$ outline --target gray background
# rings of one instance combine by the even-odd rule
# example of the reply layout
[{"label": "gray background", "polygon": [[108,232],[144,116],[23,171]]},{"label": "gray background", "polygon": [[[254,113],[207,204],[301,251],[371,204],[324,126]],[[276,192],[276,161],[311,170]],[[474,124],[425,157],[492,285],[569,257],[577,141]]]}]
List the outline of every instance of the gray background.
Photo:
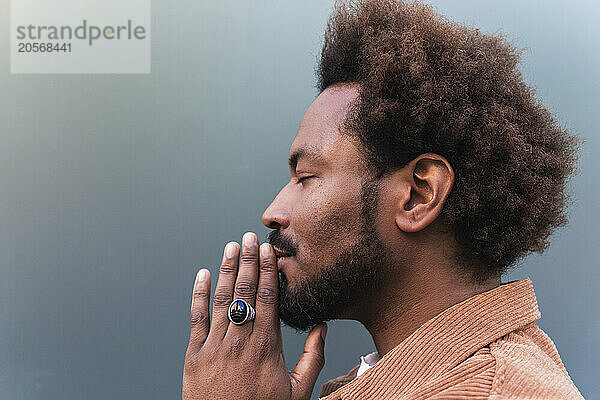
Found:
[{"label": "gray background", "polygon": [[[181,372],[188,335],[188,316],[191,288],[196,270],[203,265],[216,272],[223,245],[230,240],[239,240],[245,230],[255,230],[263,240],[268,231],[259,220],[264,209],[289,178],[287,154],[302,115],[316,94],[313,70],[332,1],[154,1],[152,13],[152,75],[9,75],[9,0],[0,2],[0,229],[0,399],[180,399]],[[580,174],[572,183],[577,200],[570,209],[570,226],[554,234],[552,248],[543,256],[533,255],[504,280],[532,277],[542,313],[541,326],[553,339],[572,377],[586,398],[600,398],[600,315],[598,309],[599,160],[600,36],[600,7],[594,1],[434,1],[434,7],[452,18],[494,33],[501,27],[520,47],[528,47],[522,69],[527,81],[536,84],[539,96],[565,126],[585,137]],[[325,380],[345,373],[374,345],[359,323],[339,321],[331,323],[326,348],[326,363],[315,392]],[[284,340],[289,367],[295,365],[305,338],[285,329]]]}]

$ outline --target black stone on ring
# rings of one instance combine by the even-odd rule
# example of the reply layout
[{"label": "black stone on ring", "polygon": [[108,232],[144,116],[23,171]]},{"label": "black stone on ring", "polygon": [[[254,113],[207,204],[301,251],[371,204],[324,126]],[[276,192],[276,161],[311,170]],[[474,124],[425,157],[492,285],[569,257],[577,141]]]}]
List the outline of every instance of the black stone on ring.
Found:
[{"label": "black stone on ring", "polygon": [[230,305],[228,311],[228,316],[230,321],[237,325],[241,325],[246,323],[254,319],[255,315],[255,310],[249,303],[242,299],[235,299]]}]

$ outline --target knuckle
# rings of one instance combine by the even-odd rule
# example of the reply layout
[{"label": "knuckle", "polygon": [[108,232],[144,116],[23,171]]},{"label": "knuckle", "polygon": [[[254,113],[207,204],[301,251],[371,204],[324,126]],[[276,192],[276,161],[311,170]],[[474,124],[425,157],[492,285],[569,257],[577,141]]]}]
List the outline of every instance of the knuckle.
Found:
[{"label": "knuckle", "polygon": [[256,340],[255,345],[258,352],[262,354],[269,353],[273,350],[273,339],[271,335],[265,334],[261,334],[254,340]]},{"label": "knuckle", "polygon": [[241,255],[240,258],[241,262],[245,264],[252,263],[256,263],[256,262],[258,258],[256,251],[252,250],[243,250]]},{"label": "knuckle", "polygon": [[230,356],[234,358],[238,358],[242,356],[245,345],[245,341],[243,337],[236,335],[231,340],[229,347],[229,352]]},{"label": "knuckle", "polygon": [[271,259],[263,259],[260,267],[261,272],[268,273],[272,272],[275,270],[275,266]]},{"label": "knuckle", "polygon": [[203,299],[207,299],[205,298],[209,297],[209,292],[204,289],[200,289],[198,290],[194,290],[193,295],[194,299],[199,299],[197,300]]},{"label": "knuckle", "polygon": [[225,263],[221,264],[219,272],[221,273],[219,274],[232,274],[236,272],[236,269],[234,265],[229,263]]},{"label": "knuckle", "polygon": [[254,296],[256,293],[256,284],[252,282],[248,281],[241,281],[243,282],[239,282],[236,286],[236,295],[243,296]]},{"label": "knuckle", "polygon": [[232,297],[230,294],[223,292],[219,292],[214,294],[213,301],[213,305],[219,308],[226,307],[228,307],[232,301]]},{"label": "knuckle", "polygon": [[208,320],[208,316],[203,312],[199,311],[193,311],[191,315],[191,324],[192,326],[196,326],[204,323]]},{"label": "knuckle", "polygon": [[268,286],[264,286],[260,288],[259,289],[257,295],[257,299],[262,302],[268,304],[275,304],[277,301],[277,294],[274,288]]}]

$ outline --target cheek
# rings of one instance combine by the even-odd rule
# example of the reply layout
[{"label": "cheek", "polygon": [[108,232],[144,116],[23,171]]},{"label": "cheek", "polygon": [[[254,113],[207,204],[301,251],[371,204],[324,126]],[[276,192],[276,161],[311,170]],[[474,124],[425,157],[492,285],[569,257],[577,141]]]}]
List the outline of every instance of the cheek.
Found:
[{"label": "cheek", "polygon": [[298,261],[312,269],[320,265],[330,265],[343,252],[359,240],[361,225],[361,206],[358,196],[348,196],[348,192],[338,191],[328,196],[326,190],[314,190],[302,205],[294,210],[294,230],[298,248]]}]

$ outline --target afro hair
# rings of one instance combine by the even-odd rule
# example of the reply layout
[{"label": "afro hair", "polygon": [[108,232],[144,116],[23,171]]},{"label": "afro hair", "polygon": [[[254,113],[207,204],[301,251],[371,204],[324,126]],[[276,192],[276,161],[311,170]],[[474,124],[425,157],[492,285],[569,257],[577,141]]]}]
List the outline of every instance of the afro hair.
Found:
[{"label": "afro hair", "polygon": [[582,139],[562,129],[549,111],[535,99],[534,89],[525,84],[518,68],[521,53],[501,34],[490,35],[451,21],[421,3],[395,0],[359,0],[337,2],[327,25],[318,70],[318,88],[321,92],[332,85],[343,83],[359,83],[360,95],[345,119],[342,131],[356,136],[364,147],[367,163],[379,177],[402,167],[421,154],[431,152],[444,156],[454,168],[455,181],[438,220],[453,236],[458,245],[455,254],[457,264],[478,281],[500,275],[529,252],[544,252],[549,245],[548,239],[554,229],[567,224],[565,209],[570,199],[565,189],[568,178],[576,169],[578,147]]}]

